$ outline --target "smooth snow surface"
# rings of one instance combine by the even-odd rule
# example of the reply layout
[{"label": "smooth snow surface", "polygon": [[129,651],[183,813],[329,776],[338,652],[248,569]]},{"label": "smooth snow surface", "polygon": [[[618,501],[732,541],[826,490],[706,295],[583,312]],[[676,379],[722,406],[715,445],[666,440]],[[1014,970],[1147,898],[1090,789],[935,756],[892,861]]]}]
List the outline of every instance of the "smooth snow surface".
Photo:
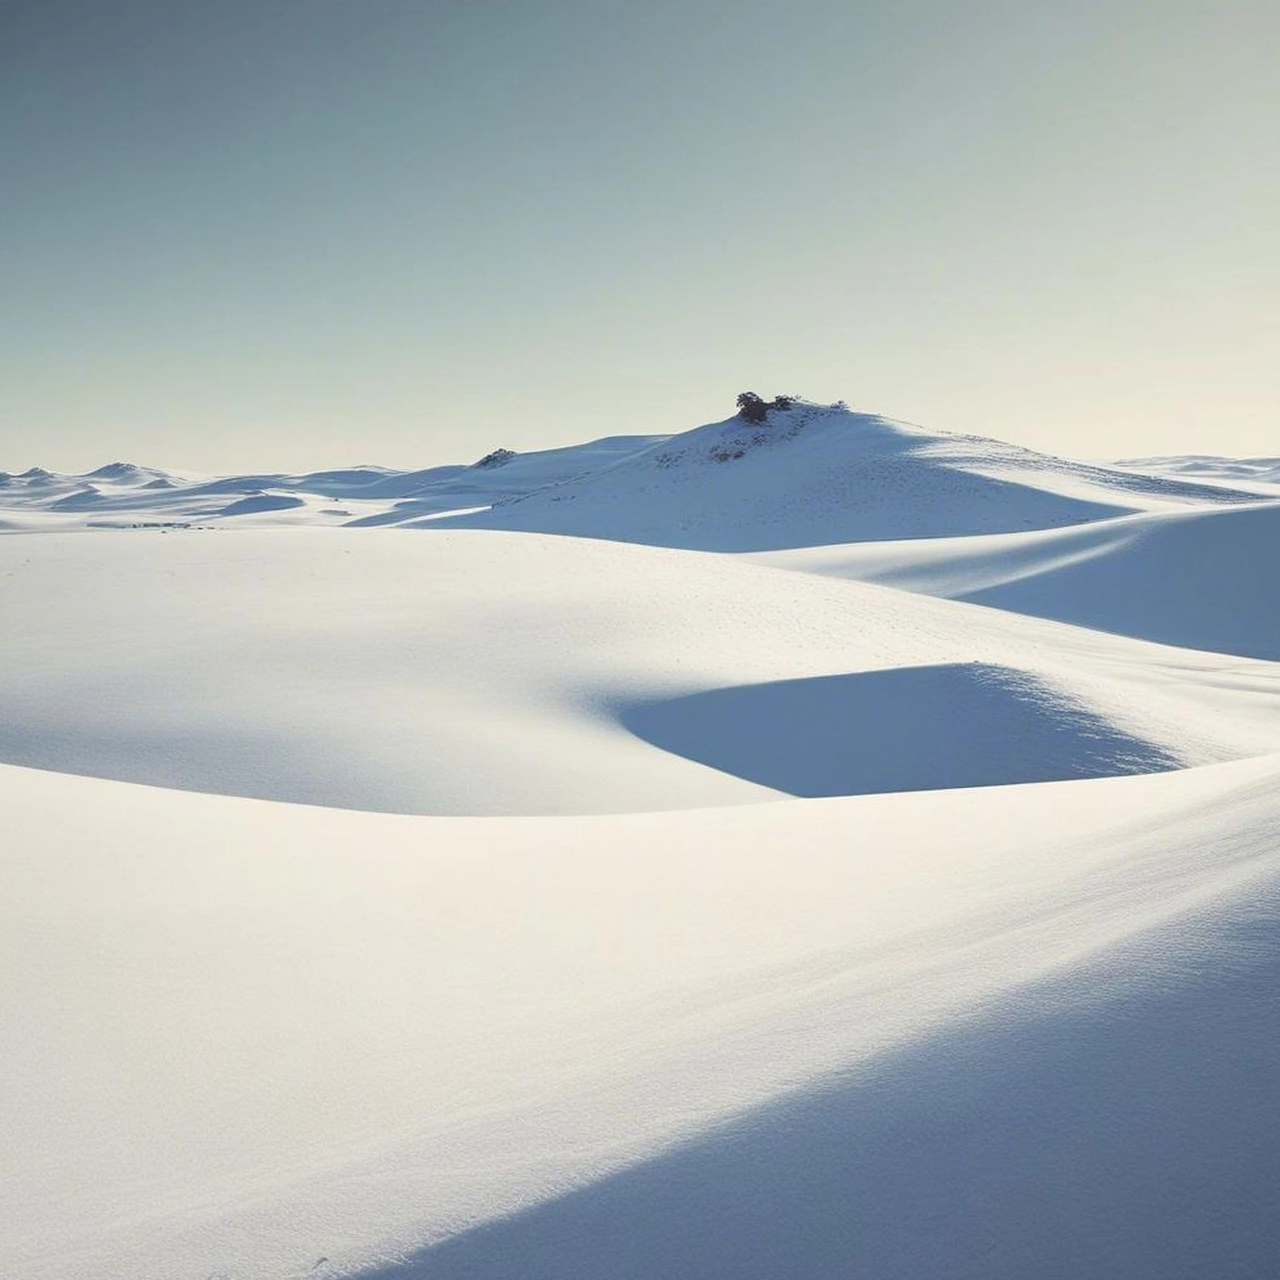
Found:
[{"label": "smooth snow surface", "polygon": [[1280,750],[1280,670],[1269,664],[1178,652],[956,603],[760,567],[723,557],[586,540],[476,531],[407,536],[404,532],[285,529],[242,533],[138,533],[126,538],[67,534],[0,540],[0,608],[6,621],[4,668],[0,668],[0,762],[186,789],[384,811],[483,815],[627,811],[760,801],[790,795],[867,792],[1141,772]]},{"label": "smooth snow surface", "polygon": [[1266,496],[1280,496],[1280,457],[1234,458],[1200,455],[1128,460],[1116,463],[1117,467],[1153,476],[1189,479],[1199,483],[1212,483],[1245,490],[1254,490]]},{"label": "smooth snow surface", "polygon": [[818,574],[885,584],[1180,646],[1275,660],[1280,659],[1280,502],[1245,506],[1145,514],[1059,530],[978,538],[819,547],[756,557],[760,563]]},{"label": "smooth snow surface", "polygon": [[83,477],[1,476],[0,536],[0,1274],[30,1280],[273,1280],[360,1275],[368,1280],[825,1280],[830,1276],[1242,1280],[1280,1274],[1280,609],[1274,571],[1280,504],[1224,484],[1081,465],[810,404],[752,428],[736,420],[668,438],[615,438],[541,454],[494,453],[467,467],[201,479],[113,463]]}]

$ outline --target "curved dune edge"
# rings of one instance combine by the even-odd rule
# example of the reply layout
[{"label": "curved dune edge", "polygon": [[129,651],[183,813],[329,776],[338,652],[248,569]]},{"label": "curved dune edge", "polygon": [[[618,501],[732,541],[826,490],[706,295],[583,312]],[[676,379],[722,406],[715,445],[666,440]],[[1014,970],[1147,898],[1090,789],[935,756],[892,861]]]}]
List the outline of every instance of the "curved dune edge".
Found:
[{"label": "curved dune edge", "polygon": [[1180,758],[1165,748],[1124,731],[1043,680],[1008,667],[974,662],[905,667],[713,690],[624,708],[621,722],[646,741],[674,753],[793,796],[817,797],[1001,785],[1164,771],[1180,767]]},{"label": "curved dune edge", "polygon": [[870,582],[993,607],[1169,645],[1273,661],[1280,660],[1280,586],[1272,563],[1280,538],[1280,501],[1233,507],[1145,513],[1071,528],[971,538],[919,540],[877,545],[822,546],[752,557],[756,562],[814,574]]},{"label": "curved dune edge", "polygon": [[[1200,764],[1280,750],[1280,666],[1163,649],[954,602],[769,568],[719,555],[527,534],[457,531],[423,537],[391,531],[254,530],[216,535],[195,530],[111,537],[60,535],[0,541],[0,606],[6,619],[5,668],[0,674],[0,759],[12,764],[189,790],[381,812],[489,815],[638,812],[750,803],[806,795],[1042,780]],[[694,739],[671,736],[676,708],[703,708]]]},{"label": "curved dune edge", "polygon": [[[705,1135],[715,1162],[754,1151],[713,1127],[785,1096],[792,1100],[741,1132],[806,1140],[785,1118],[831,1105],[812,1093],[833,1071],[856,1072],[831,1086],[856,1109],[912,1075],[911,1045],[952,1044],[990,1096],[1012,1080],[1031,1115],[1059,1114],[1038,1083],[1071,1070],[1082,1009],[1099,1032],[1081,1065],[1122,1059],[1128,1008],[1180,1004],[1179,1027],[1204,1027],[1224,989],[1265,1018],[1272,996],[1249,976],[1273,942],[1280,758],[1175,773],[622,817],[470,820],[393,817],[225,799],[2,768],[0,794],[14,839],[5,849],[4,949],[9,1034],[4,1097],[21,1099],[4,1151],[5,1271],[46,1280],[99,1271],[149,1280],[195,1271],[259,1280],[304,1272],[324,1256],[332,1274],[353,1274],[593,1183],[609,1204],[610,1176],[669,1150]],[[1229,1158],[1259,1089],[1278,1077],[1263,1070],[1251,1090],[1222,1099],[1194,1131],[1200,1177]],[[1072,1135],[1079,1161],[1101,1160],[1129,1092]],[[1145,1135],[1185,1115],[1177,1096],[1155,1095],[1138,1115]],[[1225,1047],[1187,1057],[1188,1037],[1165,1042],[1183,1080]],[[976,1149],[980,1177],[995,1178],[1011,1137]],[[1078,967],[1146,936],[1141,962]],[[996,1048],[1027,1016],[1040,1020],[1010,1058]],[[910,1087],[884,1124],[911,1132]],[[1237,1052],[1272,1054],[1275,1042],[1244,1037]],[[479,1276],[510,1274],[488,1253]],[[1094,1098],[1107,1076],[1079,1078]]]}]

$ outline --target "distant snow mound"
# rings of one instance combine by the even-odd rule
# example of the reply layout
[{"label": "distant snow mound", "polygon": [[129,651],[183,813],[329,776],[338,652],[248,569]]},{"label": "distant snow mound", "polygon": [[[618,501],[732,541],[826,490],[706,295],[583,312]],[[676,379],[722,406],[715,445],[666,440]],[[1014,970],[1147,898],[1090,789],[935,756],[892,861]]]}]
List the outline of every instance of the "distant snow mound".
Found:
[{"label": "distant snow mound", "polygon": [[1118,467],[1150,475],[1190,478],[1196,481],[1257,490],[1262,493],[1271,490],[1280,491],[1280,457],[1233,458],[1209,455],[1187,455],[1122,460],[1114,465]]},{"label": "distant snow mound", "polygon": [[237,516],[293,509],[305,506],[304,499],[295,494],[281,493],[261,493],[243,498],[230,504],[219,513],[222,516]]},{"label": "distant snow mound", "polygon": [[60,511],[76,511],[95,508],[102,504],[102,492],[95,485],[89,485],[84,488],[63,497],[51,504],[51,510]]},{"label": "distant snow mound", "polygon": [[475,462],[402,471],[367,465],[297,474],[259,473],[218,477],[182,476],[116,460],[84,475],[58,475],[36,467],[18,476],[0,472],[0,512],[17,528],[70,529],[108,521],[136,526],[278,512],[282,523],[458,526],[573,535],[675,548],[733,552],[762,552],[814,546],[1054,529],[1142,511],[1248,502],[1280,492],[1264,480],[1276,470],[1275,460],[1198,460],[1207,474],[1193,480],[1192,459],[1147,469],[1086,465],[981,437],[931,432],[910,424],[780,394],[771,401],[743,392],[746,403],[734,417],[679,434],[608,436],[561,448],[525,452],[496,448]]},{"label": "distant snow mound", "polygon": [[169,480],[164,474],[153,469],[120,461],[116,461],[105,465],[89,473],[87,479],[119,484],[133,484],[144,485],[153,483],[158,480]]},{"label": "distant snow mound", "polygon": [[799,400],[755,423],[738,416],[670,437],[581,476],[545,486],[486,511],[434,520],[432,525],[556,533],[679,548],[732,552],[758,551],[847,542],[982,534],[1073,525],[1160,505],[1250,500],[1249,496],[1163,477],[1151,477],[1070,462],[980,437],[943,435],[874,415]]}]

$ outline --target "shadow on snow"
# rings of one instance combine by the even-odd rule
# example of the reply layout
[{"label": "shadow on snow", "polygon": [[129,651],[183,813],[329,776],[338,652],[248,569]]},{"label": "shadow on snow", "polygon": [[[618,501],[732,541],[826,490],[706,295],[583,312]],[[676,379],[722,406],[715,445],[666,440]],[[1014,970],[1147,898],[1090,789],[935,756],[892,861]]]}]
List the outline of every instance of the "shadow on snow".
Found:
[{"label": "shadow on snow", "polygon": [[976,662],[837,675],[733,687],[624,707],[619,719],[632,733],[657,747],[722,771],[795,796],[812,797],[995,785],[1154,772],[1176,768],[1181,763],[1164,749],[1126,733],[1031,674]]},{"label": "shadow on snow", "polygon": [[1208,957],[1187,951],[1171,966],[1167,933],[1148,941],[1138,970],[1096,967],[1027,990],[1002,1007],[882,1061],[872,1069],[772,1104],[673,1150],[563,1196],[424,1250],[404,1263],[367,1273],[363,1280],[747,1280],[918,1279],[1036,1280],[1243,1280],[1278,1274],[1280,1250],[1280,962],[1275,933],[1280,886],[1272,883],[1265,912],[1256,899],[1231,922]]}]

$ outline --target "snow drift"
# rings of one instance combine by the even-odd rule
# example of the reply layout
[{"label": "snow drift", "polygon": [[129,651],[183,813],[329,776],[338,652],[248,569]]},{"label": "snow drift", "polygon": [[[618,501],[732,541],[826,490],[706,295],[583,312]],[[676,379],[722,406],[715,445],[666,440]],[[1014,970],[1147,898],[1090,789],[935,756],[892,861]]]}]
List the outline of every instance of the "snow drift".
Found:
[{"label": "snow drift", "polygon": [[[102,1274],[145,1280],[218,1273],[253,1280],[299,1275],[542,1275],[586,1261],[598,1276],[687,1275],[767,1274],[793,1246],[796,1274],[817,1274],[836,1257],[872,1270],[911,1263],[932,1274],[1018,1275],[1033,1255],[1156,1279],[1173,1239],[1196,1243],[1186,1265],[1210,1257],[1216,1274],[1240,1276],[1274,1244],[1277,1090],[1274,1039],[1280,767],[1274,758],[1144,777],[821,800],[602,819],[427,819],[266,804],[0,767],[7,836],[1,939],[5,1028],[0,1266],[31,1280]],[[469,1238],[465,1232],[522,1210],[535,1215]],[[781,1232],[750,1265],[741,1256],[771,1226]],[[660,1248],[643,1215],[659,1210]],[[1155,1066],[1145,1093],[1131,1072]],[[810,1169],[787,1191],[787,1168]]]},{"label": "snow drift", "polygon": [[767,568],[721,556],[586,540],[480,531],[414,535],[394,531],[281,529],[213,534],[197,530],[90,537],[78,533],[0,540],[0,607],[6,620],[5,662],[0,671],[0,761],[191,790],[384,811],[458,814],[616,812],[766,801],[783,793],[807,795],[1057,778],[1205,763],[1280,749],[1280,674],[1273,665],[1178,653],[973,606]]},{"label": "snow drift", "polygon": [[1179,646],[1259,658],[1280,660],[1280,576],[1273,567],[1280,544],[1280,503],[1142,514],[1068,529],[988,538],[952,539],[863,546],[811,548],[759,558],[762,563],[826,575],[876,582]]}]

